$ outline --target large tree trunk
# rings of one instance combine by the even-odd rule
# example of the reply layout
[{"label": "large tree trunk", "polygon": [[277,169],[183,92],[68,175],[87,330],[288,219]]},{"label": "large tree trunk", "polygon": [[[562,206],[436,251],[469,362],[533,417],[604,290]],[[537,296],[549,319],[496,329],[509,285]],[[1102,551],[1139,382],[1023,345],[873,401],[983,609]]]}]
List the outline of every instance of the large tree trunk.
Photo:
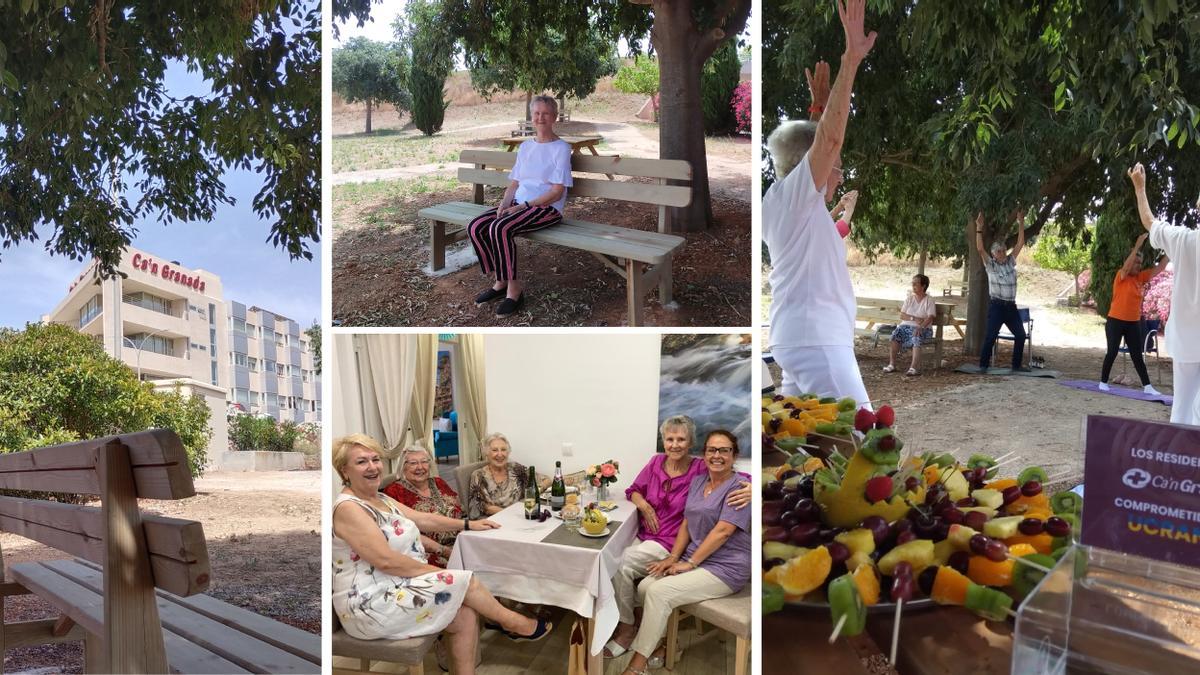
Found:
[{"label": "large tree trunk", "polygon": [[734,38],[744,28],[750,7],[750,0],[737,0],[726,7],[728,14],[719,21],[721,26],[701,31],[693,19],[693,2],[689,0],[653,0],[654,21],[650,39],[659,58],[660,78],[660,157],[664,159],[682,159],[691,163],[693,196],[689,206],[669,209],[670,228],[674,231],[704,231],[713,220],[708,178],[703,116],[700,97],[700,75],[705,62],[725,40]]},{"label": "large tree trunk", "polygon": [[531,121],[531,103],[533,95],[531,91],[526,91],[525,121]]},{"label": "large tree trunk", "polygon": [[922,244],[919,259],[918,274],[925,275],[928,255],[928,247],[926,244]]},{"label": "large tree trunk", "polygon": [[[965,267],[968,271],[967,322],[963,347],[964,354],[978,356],[982,345],[986,325],[988,298],[988,282],[986,273],[976,247],[975,237],[976,233],[974,219],[969,216],[966,220],[967,260]],[[989,232],[990,228],[986,224],[984,242],[986,248],[990,239]]]},{"label": "large tree trunk", "polygon": [[366,101],[366,128],[365,130],[368,134],[372,132],[372,100],[368,98]]}]

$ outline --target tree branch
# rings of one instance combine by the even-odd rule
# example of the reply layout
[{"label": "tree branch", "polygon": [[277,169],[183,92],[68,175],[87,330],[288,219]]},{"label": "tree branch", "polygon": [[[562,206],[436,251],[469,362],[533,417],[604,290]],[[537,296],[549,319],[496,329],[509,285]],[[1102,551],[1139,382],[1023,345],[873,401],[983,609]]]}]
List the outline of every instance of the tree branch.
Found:
[{"label": "tree branch", "polygon": [[716,14],[720,19],[715,27],[705,32],[698,43],[696,53],[697,57],[701,63],[708,59],[725,40],[731,39],[742,32],[745,28],[751,8],[751,2],[747,0],[727,0]]}]

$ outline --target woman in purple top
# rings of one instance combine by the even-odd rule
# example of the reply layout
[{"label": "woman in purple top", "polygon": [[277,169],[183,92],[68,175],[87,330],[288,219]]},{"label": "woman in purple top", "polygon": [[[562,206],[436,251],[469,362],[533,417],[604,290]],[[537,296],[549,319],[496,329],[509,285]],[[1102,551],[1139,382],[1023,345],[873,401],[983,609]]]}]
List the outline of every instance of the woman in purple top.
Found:
[{"label": "woman in purple top", "polygon": [[[714,430],[708,434],[704,446],[703,472],[689,480],[682,520],[670,550],[663,549],[666,555],[645,566],[645,577],[635,591],[636,577],[624,563],[614,579],[614,590],[620,614],[620,623],[608,649],[618,655],[631,647],[635,652],[624,673],[634,675],[645,675],[651,657],[665,633],[670,614],[676,607],[737,592],[749,581],[751,548],[749,510],[731,505],[731,496],[742,489],[733,468],[738,451],[736,437],[727,430]],[[639,626],[634,610],[635,599],[643,606]]]}]

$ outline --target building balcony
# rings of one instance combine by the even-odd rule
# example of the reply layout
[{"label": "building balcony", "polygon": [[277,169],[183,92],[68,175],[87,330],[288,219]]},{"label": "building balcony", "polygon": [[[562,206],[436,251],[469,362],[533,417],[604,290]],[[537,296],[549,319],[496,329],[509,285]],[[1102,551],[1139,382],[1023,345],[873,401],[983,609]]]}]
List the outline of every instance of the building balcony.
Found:
[{"label": "building balcony", "polygon": [[187,319],[165,314],[129,303],[121,303],[121,319],[124,324],[124,334],[139,333],[155,334],[171,338],[190,338],[191,333]]},{"label": "building balcony", "polygon": [[[209,378],[207,371],[209,361],[205,360],[198,364],[180,356],[170,356],[147,350],[139,350],[129,347],[127,343],[122,350],[122,361],[127,365],[136,370],[140,369],[143,376],[149,375],[157,377],[185,377],[207,382]],[[206,371],[199,373],[201,377],[196,377],[198,371]]]}]

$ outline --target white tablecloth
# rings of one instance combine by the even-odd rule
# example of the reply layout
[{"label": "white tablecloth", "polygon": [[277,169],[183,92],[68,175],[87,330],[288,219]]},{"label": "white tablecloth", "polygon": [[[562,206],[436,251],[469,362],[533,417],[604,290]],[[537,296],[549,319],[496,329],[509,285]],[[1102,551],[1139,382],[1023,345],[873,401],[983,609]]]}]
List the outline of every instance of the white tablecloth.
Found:
[{"label": "white tablecloth", "polygon": [[471,570],[494,595],[511,598],[523,602],[559,606],[596,620],[591,652],[598,655],[618,624],[618,613],[613,591],[612,578],[618,569],[623,552],[635,540],[637,529],[637,512],[632,502],[620,499],[615,510],[607,513],[610,520],[622,521],[612,531],[601,550],[540,542],[562,523],[561,519],[551,518],[543,523],[525,520],[523,502],[518,502],[489,518],[502,526],[497,530],[463,532],[458,535],[447,568]]}]

